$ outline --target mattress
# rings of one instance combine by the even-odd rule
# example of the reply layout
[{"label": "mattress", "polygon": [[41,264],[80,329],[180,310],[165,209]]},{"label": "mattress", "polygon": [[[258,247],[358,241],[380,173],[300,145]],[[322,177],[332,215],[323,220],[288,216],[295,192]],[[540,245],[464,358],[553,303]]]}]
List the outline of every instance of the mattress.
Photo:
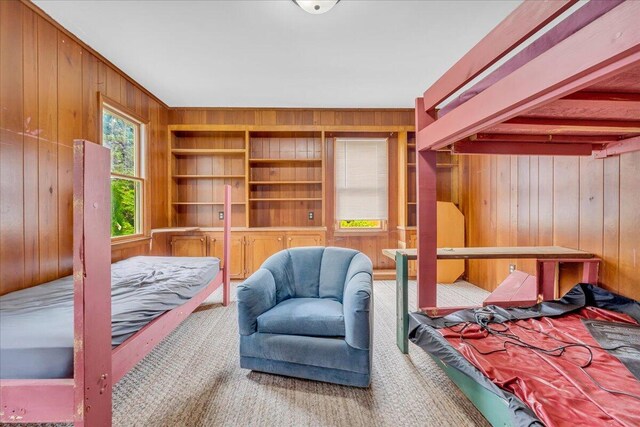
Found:
[{"label": "mattress", "polygon": [[[73,376],[73,277],[69,276],[48,283],[10,293],[0,297],[0,378],[20,378],[24,379],[69,378]],[[134,257],[113,264],[111,269],[112,305],[112,345],[117,346],[161,314],[185,303],[210,283],[220,270],[218,258],[197,257]]]},{"label": "mattress", "polygon": [[[444,364],[464,374],[488,392],[496,395],[503,400],[511,413],[511,424],[519,426],[544,425],[550,426],[573,425],[640,425],[640,412],[637,404],[640,397],[640,382],[629,367],[639,358],[640,343],[632,335],[620,333],[620,328],[633,329],[638,333],[640,318],[640,303],[590,285],[579,284],[559,301],[546,302],[527,308],[502,308],[494,306],[460,311],[444,317],[432,318],[420,313],[412,313],[410,317],[410,339]],[[601,344],[585,326],[591,322],[606,324],[619,343]]]}]

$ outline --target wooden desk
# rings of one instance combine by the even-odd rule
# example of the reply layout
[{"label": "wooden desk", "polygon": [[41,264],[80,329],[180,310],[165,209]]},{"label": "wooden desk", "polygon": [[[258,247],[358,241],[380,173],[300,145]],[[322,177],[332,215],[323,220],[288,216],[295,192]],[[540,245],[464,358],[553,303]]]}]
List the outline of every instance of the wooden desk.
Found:
[{"label": "wooden desk", "polygon": [[[527,281],[527,277],[518,277],[519,282],[515,283],[507,278],[487,299],[488,303],[505,306],[522,305],[529,303],[535,304],[540,291],[543,300],[550,300],[556,298],[557,265],[561,262],[578,262],[583,264],[583,282],[597,284],[599,259],[590,253],[574,249],[556,246],[541,246],[537,247],[477,247],[455,248],[438,248],[436,259],[537,259],[537,276]],[[383,249],[382,254],[396,261],[396,327],[397,345],[404,354],[408,353],[408,260],[417,260],[417,249]],[[432,315],[445,315],[449,313],[466,307],[450,307],[444,308],[428,307],[420,309]],[[528,298],[522,299],[523,290],[527,292]]]},{"label": "wooden desk", "polygon": [[[437,259],[512,259],[546,259],[569,258],[579,259],[586,258],[593,258],[594,254],[574,249],[556,246],[540,246],[524,247],[474,247],[452,248],[439,248],[437,251]],[[417,249],[382,249],[383,255],[395,260],[397,253],[405,254],[409,260],[417,260]]]}]

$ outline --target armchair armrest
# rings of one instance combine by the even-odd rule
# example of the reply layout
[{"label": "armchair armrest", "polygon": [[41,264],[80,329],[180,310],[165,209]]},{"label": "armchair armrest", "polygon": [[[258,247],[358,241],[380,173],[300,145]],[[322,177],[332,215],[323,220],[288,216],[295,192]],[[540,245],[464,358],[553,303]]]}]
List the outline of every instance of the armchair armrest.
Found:
[{"label": "armchair armrest", "polygon": [[276,286],[274,277],[270,271],[262,268],[254,273],[237,288],[239,331],[241,335],[251,335],[257,331],[257,317],[272,308],[276,305]]},{"label": "armchair armrest", "polygon": [[371,340],[373,325],[373,300],[372,277],[369,272],[357,272],[347,283],[344,290],[343,301],[345,328],[345,339],[348,345],[355,348],[368,351],[371,347]]}]

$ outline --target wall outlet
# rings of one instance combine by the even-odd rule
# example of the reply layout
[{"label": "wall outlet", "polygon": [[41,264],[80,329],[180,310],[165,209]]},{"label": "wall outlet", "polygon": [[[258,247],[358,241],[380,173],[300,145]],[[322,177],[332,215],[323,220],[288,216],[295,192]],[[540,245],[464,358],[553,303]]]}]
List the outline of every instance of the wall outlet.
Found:
[{"label": "wall outlet", "polygon": [[308,219],[311,220],[315,219],[314,218],[314,213],[313,211],[309,211],[308,215]]},{"label": "wall outlet", "polygon": [[224,211],[219,211],[218,215],[219,219],[220,220],[224,220]]},{"label": "wall outlet", "polygon": [[514,272],[516,269],[516,265],[514,264],[509,264],[509,272],[510,274]]}]

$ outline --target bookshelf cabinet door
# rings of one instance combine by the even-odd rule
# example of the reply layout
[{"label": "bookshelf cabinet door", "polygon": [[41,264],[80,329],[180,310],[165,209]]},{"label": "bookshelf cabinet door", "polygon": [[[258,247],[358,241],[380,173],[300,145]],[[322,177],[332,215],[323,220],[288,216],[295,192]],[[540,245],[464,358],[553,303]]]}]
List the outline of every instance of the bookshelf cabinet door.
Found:
[{"label": "bookshelf cabinet door", "polygon": [[287,233],[287,248],[301,247],[312,246],[324,246],[325,242],[323,234],[319,233],[311,233],[299,234]]},{"label": "bookshelf cabinet door", "polygon": [[185,257],[203,257],[207,255],[206,236],[172,236],[171,243],[171,252],[172,256]]},{"label": "bookshelf cabinet door", "polygon": [[[230,275],[231,279],[241,279],[245,278],[245,241],[244,236],[233,236],[232,233],[231,242],[231,259],[229,267]],[[218,233],[209,237],[209,255],[220,259],[225,266],[226,264],[223,255],[224,249],[222,233]]]},{"label": "bookshelf cabinet door", "polygon": [[285,238],[284,234],[275,233],[263,234],[253,234],[246,237],[246,258],[247,274],[249,275],[256,271],[268,257],[284,249],[285,249]]}]

